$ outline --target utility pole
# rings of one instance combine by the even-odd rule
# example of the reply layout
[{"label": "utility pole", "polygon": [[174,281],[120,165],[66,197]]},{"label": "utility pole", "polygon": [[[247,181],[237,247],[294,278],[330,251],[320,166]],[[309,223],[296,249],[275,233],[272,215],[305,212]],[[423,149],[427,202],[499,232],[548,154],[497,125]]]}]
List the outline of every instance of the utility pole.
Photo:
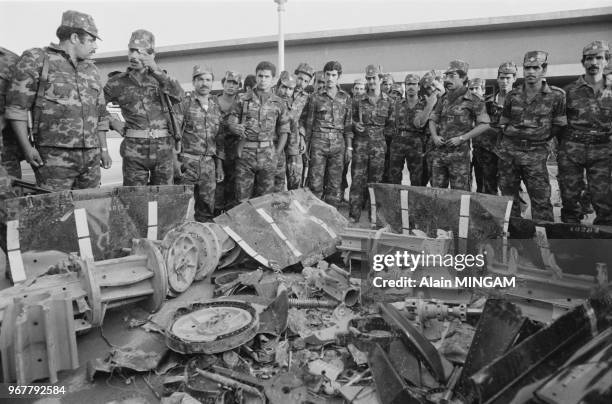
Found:
[{"label": "utility pole", "polygon": [[278,72],[285,70],[284,65],[284,22],[283,17],[285,9],[285,4],[288,0],[273,0],[278,5],[277,9],[278,15]]}]

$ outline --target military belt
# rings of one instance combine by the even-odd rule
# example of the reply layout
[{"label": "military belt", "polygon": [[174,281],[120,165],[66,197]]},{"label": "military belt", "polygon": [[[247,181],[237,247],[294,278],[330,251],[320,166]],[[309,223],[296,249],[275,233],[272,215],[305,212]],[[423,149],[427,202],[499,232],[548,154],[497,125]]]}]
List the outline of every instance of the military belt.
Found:
[{"label": "military belt", "polygon": [[250,148],[261,148],[270,147],[274,146],[274,145],[273,141],[248,141],[244,142],[243,147]]},{"label": "military belt", "polygon": [[150,129],[144,130],[130,129],[126,129],[125,137],[132,138],[142,138],[146,139],[153,138],[151,139],[163,138],[171,136],[167,129]]},{"label": "military belt", "polygon": [[343,133],[338,131],[339,132],[334,131],[332,132],[313,132],[312,136],[315,138],[327,139],[332,140],[343,137]]},{"label": "military belt", "polygon": [[541,146],[546,145],[550,142],[547,140],[533,140],[523,139],[505,136],[504,139],[506,139],[511,143],[516,146],[520,147],[525,148],[536,146]]},{"label": "military belt", "polygon": [[611,133],[592,130],[593,131],[574,131],[571,133],[564,134],[562,138],[565,140],[579,143],[590,144],[605,144],[610,142]]}]

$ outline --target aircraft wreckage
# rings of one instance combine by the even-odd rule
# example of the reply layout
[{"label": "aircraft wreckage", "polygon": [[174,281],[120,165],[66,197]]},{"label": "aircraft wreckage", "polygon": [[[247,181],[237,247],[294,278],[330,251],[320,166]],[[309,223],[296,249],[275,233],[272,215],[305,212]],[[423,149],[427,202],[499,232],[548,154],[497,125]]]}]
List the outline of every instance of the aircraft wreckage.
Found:
[{"label": "aircraft wreckage", "polygon": [[[609,278],[612,261],[612,231],[601,227],[544,223],[510,217],[510,198],[450,190],[373,183],[369,189],[369,224],[351,228],[340,213],[304,189],[261,196],[247,201],[207,223],[194,223],[192,189],[187,186],[128,187],[49,193],[28,184],[6,180],[3,184],[0,243],[6,254],[8,285],[0,291],[0,353],[3,382],[23,384],[49,383],[70,388],[63,397],[87,392],[88,402],[255,403],[584,403],[612,401],[612,302]],[[139,386],[132,398],[113,394],[108,377]],[[124,345],[105,343],[121,334],[134,337]],[[79,375],[88,380],[81,383],[66,383]],[[104,354],[91,358],[95,345]]]}]

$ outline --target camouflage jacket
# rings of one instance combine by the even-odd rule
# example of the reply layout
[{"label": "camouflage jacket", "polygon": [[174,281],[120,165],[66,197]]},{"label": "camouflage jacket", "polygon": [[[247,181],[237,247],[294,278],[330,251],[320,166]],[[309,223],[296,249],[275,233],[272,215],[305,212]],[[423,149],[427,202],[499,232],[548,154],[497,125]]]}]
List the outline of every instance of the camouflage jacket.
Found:
[{"label": "camouflage jacket", "polygon": [[[167,95],[173,105],[178,104],[184,95],[183,90],[178,81],[164,73],[159,81],[152,74],[144,74],[142,83],[138,81],[133,70],[128,67],[127,71],[111,77],[104,87],[104,93],[107,102],[118,104],[125,120],[125,128],[139,130],[154,129],[158,130],[163,129],[171,130],[168,108],[162,98],[163,94]],[[181,120],[180,114],[177,110],[176,116],[179,124]]]},{"label": "camouflage jacket", "polygon": [[[570,133],[576,132],[581,133],[593,131],[600,133],[606,133],[610,134],[612,131],[612,92],[608,91],[600,91],[596,94],[584,79],[584,76],[580,76],[577,80],[566,87],[567,117],[568,129]],[[612,83],[604,83],[609,87]]]},{"label": "camouflage jacket", "polygon": [[4,48],[0,47],[0,115],[3,115],[5,110],[6,98],[9,89],[11,77],[11,72],[17,62],[19,56]]},{"label": "camouflage jacket", "polygon": [[235,104],[228,118],[228,122],[240,123],[245,125],[245,133],[247,141],[273,141],[283,133],[289,135],[290,129],[290,120],[286,102],[273,93],[269,93],[261,95],[259,90],[255,89],[252,94],[244,93]]},{"label": "camouflage jacket", "polygon": [[[430,120],[437,123],[438,133],[444,140],[460,136],[470,131],[477,125],[484,123],[488,124],[490,120],[487,114],[484,101],[476,95],[469,93],[467,87],[463,87],[456,92],[446,93],[439,99],[430,117]],[[460,147],[469,148],[469,142],[464,142]]]},{"label": "camouflage jacket", "polygon": [[371,97],[365,95],[353,102],[353,121],[360,122],[365,126],[365,132],[362,134],[355,132],[356,136],[382,137],[392,136],[395,130],[395,103],[393,99],[386,94],[381,92],[379,97],[374,104]]},{"label": "camouflage jacket", "polygon": [[222,122],[223,118],[215,97],[209,96],[207,111],[195,94],[191,94],[185,97],[181,103],[181,109],[183,112],[183,133],[182,138],[183,152],[189,154],[198,155],[215,156],[221,159],[225,159],[224,152],[224,139],[222,127]]},{"label": "camouflage jacket", "polygon": [[411,108],[406,98],[398,102],[395,103],[395,120],[397,131],[396,136],[406,137],[410,136],[425,137],[425,127],[419,128],[414,124],[414,122],[416,115],[424,110],[427,102],[423,99],[419,99],[415,105]]},{"label": "camouflage jacket", "polygon": [[345,138],[352,138],[352,132],[351,111],[352,105],[351,98],[348,93],[338,88],[336,95],[332,100],[325,88],[319,93],[315,93],[311,94],[306,105],[305,128],[306,132],[305,137],[309,143],[313,132],[320,133],[332,133],[343,134]]},{"label": "camouflage jacket", "polygon": [[[23,121],[28,121],[28,113],[36,104],[40,109],[40,118],[36,132],[35,143],[40,146],[75,148],[94,148],[99,147],[98,131],[107,131],[109,127],[109,117],[103,95],[98,69],[91,60],[81,60],[75,65],[67,54],[56,45],[52,44],[46,48],[34,48],[24,52],[15,66],[7,99],[5,114],[7,119]],[[42,100],[36,100],[44,58],[47,57],[49,69]]]},{"label": "camouflage jacket", "polygon": [[563,126],[567,125],[566,111],[565,92],[559,88],[543,83],[541,92],[528,102],[524,87],[517,88],[508,93],[505,100],[500,125],[506,125],[503,135],[509,137],[525,140],[538,141],[545,141],[551,137],[552,125]]},{"label": "camouflage jacket", "polygon": [[503,107],[503,105],[498,102],[499,98],[499,93],[496,93],[485,98],[485,107],[490,119],[490,128],[480,135],[472,139],[472,145],[475,147],[481,147],[490,151],[494,150],[498,141],[501,131],[499,124]]}]

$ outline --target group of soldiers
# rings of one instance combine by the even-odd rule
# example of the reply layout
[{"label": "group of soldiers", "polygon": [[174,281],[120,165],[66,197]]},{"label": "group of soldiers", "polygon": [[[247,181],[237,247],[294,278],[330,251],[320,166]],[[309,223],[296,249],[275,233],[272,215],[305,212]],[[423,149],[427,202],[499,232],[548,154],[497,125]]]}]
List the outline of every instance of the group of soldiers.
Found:
[{"label": "group of soldiers", "polygon": [[[294,72],[277,72],[275,64],[261,61],[244,81],[237,71],[227,71],[221,80],[223,91],[216,96],[211,93],[215,76],[211,68],[200,64],[192,68],[193,91],[186,94],[179,83],[155,63],[155,36],[142,28],[133,32],[128,44],[128,70],[111,74],[103,87],[97,68],[91,60],[99,35],[92,16],[75,11],[65,11],[57,35],[60,44],[26,50],[20,58],[0,47],[0,108],[4,138],[3,161],[10,173],[21,157],[33,166],[38,186],[54,190],[99,187],[100,167],[109,168],[112,163],[106,142],[106,132],[112,128],[124,136],[120,150],[124,185],[194,184],[197,220],[205,221],[243,201],[267,193],[306,186],[319,198],[336,207],[343,202],[350,162],[349,220],[358,222],[367,200],[366,184],[381,182],[400,184],[406,164],[411,185],[471,190],[472,169],[476,178],[478,192],[514,196],[513,215],[520,216],[519,190],[523,181],[532,204],[532,218],[537,221],[554,221],[547,163],[553,142],[556,146],[563,222],[579,223],[583,216],[586,192],[597,215],[594,224],[612,225],[611,160],[612,108],[612,72],[608,69],[609,43],[595,40],[583,49],[581,62],[586,72],[564,90],[546,84],[548,53],[540,51],[526,52],[523,62],[524,84],[514,88],[519,70],[512,61],[499,65],[496,93],[485,98],[485,80],[468,78],[469,63],[453,59],[444,73],[408,74],[400,84],[374,64],[366,66],[363,79],[356,80],[350,94],[340,88],[341,63],[330,61],[317,73],[308,63],[300,63]],[[119,106],[124,120],[111,119],[106,107],[109,102]]]}]

